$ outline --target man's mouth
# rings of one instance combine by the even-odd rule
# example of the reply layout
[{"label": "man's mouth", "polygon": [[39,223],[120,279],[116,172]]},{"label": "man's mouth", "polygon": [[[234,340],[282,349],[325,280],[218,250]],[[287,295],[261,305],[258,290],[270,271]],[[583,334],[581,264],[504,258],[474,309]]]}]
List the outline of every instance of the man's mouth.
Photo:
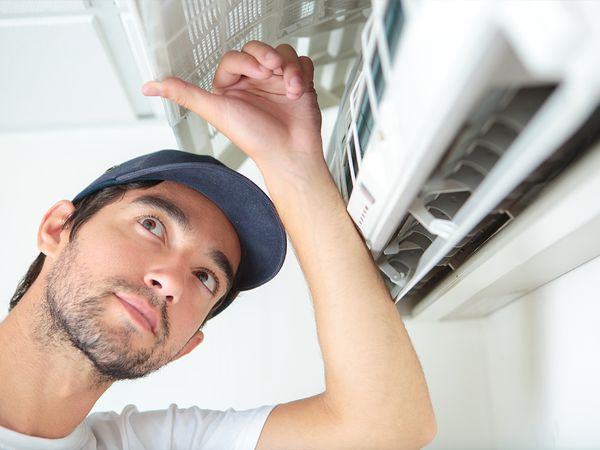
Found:
[{"label": "man's mouth", "polygon": [[158,321],[158,313],[156,309],[150,305],[150,304],[146,298],[119,292],[113,293],[129,313],[132,318],[143,328],[155,335]]}]

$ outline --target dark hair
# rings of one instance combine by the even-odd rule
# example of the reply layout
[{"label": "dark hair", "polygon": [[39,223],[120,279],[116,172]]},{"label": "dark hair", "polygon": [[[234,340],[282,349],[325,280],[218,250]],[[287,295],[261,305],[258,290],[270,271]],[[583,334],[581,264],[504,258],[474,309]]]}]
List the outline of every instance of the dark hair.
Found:
[{"label": "dark hair", "polygon": [[[121,185],[113,186],[102,189],[85,197],[73,205],[75,209],[65,222],[62,229],[70,227],[69,240],[74,240],[80,227],[90,219],[95,214],[104,207],[121,199],[127,191],[135,189],[147,189],[157,185],[163,181],[139,181]],[[25,275],[20,281],[9,303],[9,312],[16,306],[26,292],[36,280],[43,266],[45,259],[45,255],[41,252],[30,266]],[[207,321],[213,317],[220,306],[224,303],[229,303],[235,299],[239,293],[235,277],[230,289],[212,308],[206,318],[200,326],[200,330]]]}]

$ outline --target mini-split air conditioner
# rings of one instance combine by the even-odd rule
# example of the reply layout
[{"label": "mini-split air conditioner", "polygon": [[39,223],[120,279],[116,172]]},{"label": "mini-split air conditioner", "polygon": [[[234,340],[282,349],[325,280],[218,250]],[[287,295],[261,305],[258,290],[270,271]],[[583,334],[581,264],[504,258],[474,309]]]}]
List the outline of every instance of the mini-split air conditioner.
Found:
[{"label": "mini-split air conditioner", "polygon": [[[340,105],[326,159],[351,215],[372,253],[400,310],[416,318],[440,320],[483,316],[600,254],[600,111],[600,6],[587,1],[530,1],[324,0],[277,2],[269,0],[179,0],[148,2],[129,0],[145,59],[156,77],[177,76],[208,89],[219,57],[228,49],[239,49],[247,40],[260,39],[275,45],[287,41],[316,61],[315,83],[323,106]],[[176,105],[166,103],[167,116],[183,149],[214,154],[235,169],[245,157],[212,128]]]},{"label": "mini-split air conditioner", "polygon": [[600,149],[597,142],[600,131],[600,6],[592,2],[500,1],[496,2],[430,1],[404,3],[399,0],[373,1],[373,10],[362,32],[361,55],[342,101],[328,155],[329,166],[348,204],[348,210],[373,254],[400,309],[416,317],[434,319],[482,317],[600,253]]}]

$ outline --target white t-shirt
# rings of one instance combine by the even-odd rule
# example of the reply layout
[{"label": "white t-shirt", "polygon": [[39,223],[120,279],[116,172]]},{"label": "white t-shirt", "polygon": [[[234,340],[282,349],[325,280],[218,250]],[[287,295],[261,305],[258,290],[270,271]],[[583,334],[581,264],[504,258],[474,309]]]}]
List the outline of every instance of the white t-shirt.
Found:
[{"label": "white t-shirt", "polygon": [[237,411],[231,409],[224,411],[203,410],[196,407],[181,409],[173,404],[167,410],[138,412],[135,406],[130,405],[124,408],[121,414],[110,412],[103,412],[91,414],[67,437],[59,439],[48,439],[28,436],[0,427],[0,449],[56,450],[105,449],[143,449],[160,450],[175,449],[246,450],[255,449],[258,439],[268,415],[274,406],[264,406],[253,410]]}]

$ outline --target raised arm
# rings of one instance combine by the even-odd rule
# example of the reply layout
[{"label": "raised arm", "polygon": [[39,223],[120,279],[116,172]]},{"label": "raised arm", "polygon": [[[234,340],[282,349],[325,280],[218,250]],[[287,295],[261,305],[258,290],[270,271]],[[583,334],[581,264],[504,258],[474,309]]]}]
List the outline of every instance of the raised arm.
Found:
[{"label": "raised arm", "polygon": [[350,218],[324,161],[320,133],[320,113],[312,83],[313,67],[309,58],[297,56],[291,46],[283,45],[276,49],[253,40],[239,52],[228,52],[217,69],[212,94],[176,79],[146,84],[144,92],[148,95],[162,95],[193,111],[214,125],[257,163],[296,252],[313,298],[319,341],[324,361],[326,390],[320,395],[277,406],[268,418],[257,448],[348,449],[419,448],[427,444],[435,435],[435,421],[423,372],[401,318],[368,251]]}]

